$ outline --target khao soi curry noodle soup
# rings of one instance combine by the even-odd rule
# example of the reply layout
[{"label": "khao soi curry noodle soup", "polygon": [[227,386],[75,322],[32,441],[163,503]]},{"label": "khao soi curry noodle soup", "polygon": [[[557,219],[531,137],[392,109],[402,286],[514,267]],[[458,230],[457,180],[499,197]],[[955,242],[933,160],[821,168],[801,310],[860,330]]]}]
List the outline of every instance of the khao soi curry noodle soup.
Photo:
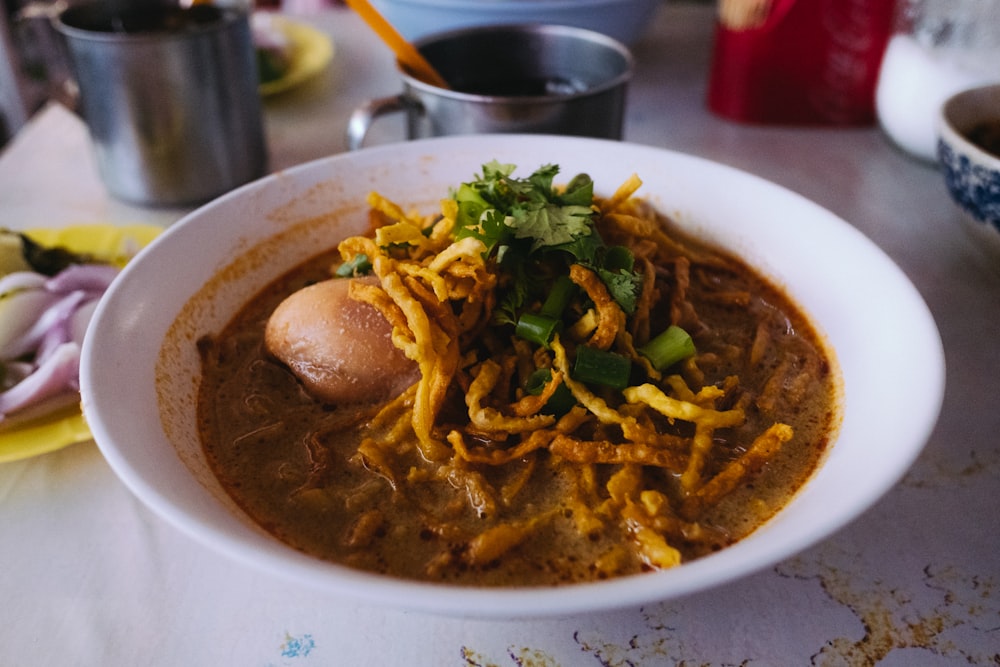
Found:
[{"label": "khao soi curry noodle soup", "polygon": [[723,548],[751,532],[781,508],[817,467],[839,419],[839,380],[828,352],[804,313],[783,292],[740,260],[688,238],[635,194],[641,182],[633,175],[609,198],[596,197],[586,175],[556,184],[558,169],[548,165],[523,178],[495,161],[450,193],[433,215],[406,211],[375,193],[369,196],[371,229],[290,271],[251,301],[220,334],[199,341],[203,364],[198,421],[206,454],[223,487],[252,518],[279,539],[309,554],[353,567],[410,579],[493,586],[553,585],[595,580],[672,567]]}]

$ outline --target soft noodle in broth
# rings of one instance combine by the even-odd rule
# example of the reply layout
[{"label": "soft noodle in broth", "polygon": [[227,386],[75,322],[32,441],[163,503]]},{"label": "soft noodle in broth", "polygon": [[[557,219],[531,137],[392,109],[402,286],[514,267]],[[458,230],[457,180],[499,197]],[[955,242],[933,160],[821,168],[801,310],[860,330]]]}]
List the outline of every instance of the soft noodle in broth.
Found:
[{"label": "soft noodle in broth", "polygon": [[[310,554],[357,568],[412,579],[490,586],[559,585],[669,568],[724,548],[753,531],[789,501],[819,463],[839,420],[839,382],[832,359],[810,321],[783,291],[738,259],[695,241],[635,195],[641,181],[633,176],[609,198],[596,197],[585,175],[554,188],[555,167],[545,166],[523,180],[495,161],[443,201],[440,214],[418,215],[372,193],[371,234],[352,238],[289,272],[248,303],[221,334],[198,341],[204,363],[198,418],[204,449],[223,487],[253,519],[283,542]],[[263,343],[266,323],[283,299],[303,288],[354,266],[355,261],[378,278],[353,283],[350,298],[373,305],[392,325],[392,342],[420,367],[419,381],[389,401],[332,405],[315,399]]]}]

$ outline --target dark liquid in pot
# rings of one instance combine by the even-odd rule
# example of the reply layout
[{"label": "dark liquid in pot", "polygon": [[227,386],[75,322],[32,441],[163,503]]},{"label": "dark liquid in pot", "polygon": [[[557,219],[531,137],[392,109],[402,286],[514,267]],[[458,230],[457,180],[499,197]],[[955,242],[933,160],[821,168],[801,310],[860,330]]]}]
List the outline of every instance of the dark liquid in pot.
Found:
[{"label": "dark liquid in pot", "polygon": [[588,87],[581,82],[557,77],[530,77],[528,78],[518,78],[482,81],[466,81],[457,83],[454,87],[459,92],[478,95],[506,97],[529,97],[571,95],[585,91]]}]

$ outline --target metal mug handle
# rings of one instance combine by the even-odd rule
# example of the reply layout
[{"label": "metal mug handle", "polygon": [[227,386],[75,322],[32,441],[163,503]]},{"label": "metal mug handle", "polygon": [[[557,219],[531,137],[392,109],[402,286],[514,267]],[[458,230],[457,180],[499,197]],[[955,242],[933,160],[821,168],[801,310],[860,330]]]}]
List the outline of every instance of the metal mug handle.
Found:
[{"label": "metal mug handle", "polygon": [[374,99],[364,103],[358,107],[352,112],[348,122],[347,131],[347,144],[350,151],[360,150],[368,133],[377,118],[394,113],[413,111],[422,112],[422,106],[404,93],[392,96]]}]

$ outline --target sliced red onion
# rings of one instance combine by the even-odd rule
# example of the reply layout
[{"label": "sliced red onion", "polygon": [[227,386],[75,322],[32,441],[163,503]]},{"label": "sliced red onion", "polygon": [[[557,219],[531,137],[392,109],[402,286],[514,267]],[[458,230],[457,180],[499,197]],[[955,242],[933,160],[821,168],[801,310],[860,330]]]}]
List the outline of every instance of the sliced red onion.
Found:
[{"label": "sliced red onion", "polygon": [[0,297],[22,290],[30,290],[43,288],[49,279],[44,275],[30,271],[17,271],[0,276]]},{"label": "sliced red onion", "polygon": [[53,292],[64,293],[81,290],[92,293],[103,293],[108,287],[119,272],[117,268],[111,265],[93,264],[85,264],[81,265],[71,265],[46,281],[45,288]]},{"label": "sliced red onion", "polygon": [[98,296],[81,303],[72,316],[69,325],[69,330],[70,340],[82,345],[83,338],[90,321],[100,300]]},{"label": "sliced red onion", "polygon": [[66,318],[55,323],[46,329],[43,334],[35,349],[34,364],[37,367],[43,365],[52,354],[63,344],[71,341],[70,328],[70,322],[75,306],[73,310],[69,312]]},{"label": "sliced red onion", "polygon": [[[78,399],[79,381],[79,355],[83,337],[100,298],[120,270],[107,264],[71,265],[52,278],[31,272],[17,272],[0,277],[0,361],[3,365],[5,390],[0,393],[0,421],[9,423],[13,412],[19,421],[27,415],[39,415],[46,410],[58,408]],[[18,360],[30,358],[30,363]]]},{"label": "sliced red onion", "polygon": [[76,291],[60,297],[39,315],[38,319],[34,323],[21,337],[9,343],[5,349],[0,349],[0,359],[12,359],[21,357],[34,351],[41,343],[48,331],[55,327],[64,327],[77,306],[85,300],[87,296],[84,291]]},{"label": "sliced red onion", "polygon": [[[62,298],[58,295],[39,289],[16,292],[0,299],[0,360],[11,360],[30,350],[31,346],[25,347],[22,342],[45,312]],[[19,354],[18,349],[22,350]]]},{"label": "sliced red onion", "polygon": [[0,423],[5,419],[6,415],[65,392],[68,389],[79,389],[80,346],[71,342],[58,346],[41,366],[25,379],[0,394]]}]

